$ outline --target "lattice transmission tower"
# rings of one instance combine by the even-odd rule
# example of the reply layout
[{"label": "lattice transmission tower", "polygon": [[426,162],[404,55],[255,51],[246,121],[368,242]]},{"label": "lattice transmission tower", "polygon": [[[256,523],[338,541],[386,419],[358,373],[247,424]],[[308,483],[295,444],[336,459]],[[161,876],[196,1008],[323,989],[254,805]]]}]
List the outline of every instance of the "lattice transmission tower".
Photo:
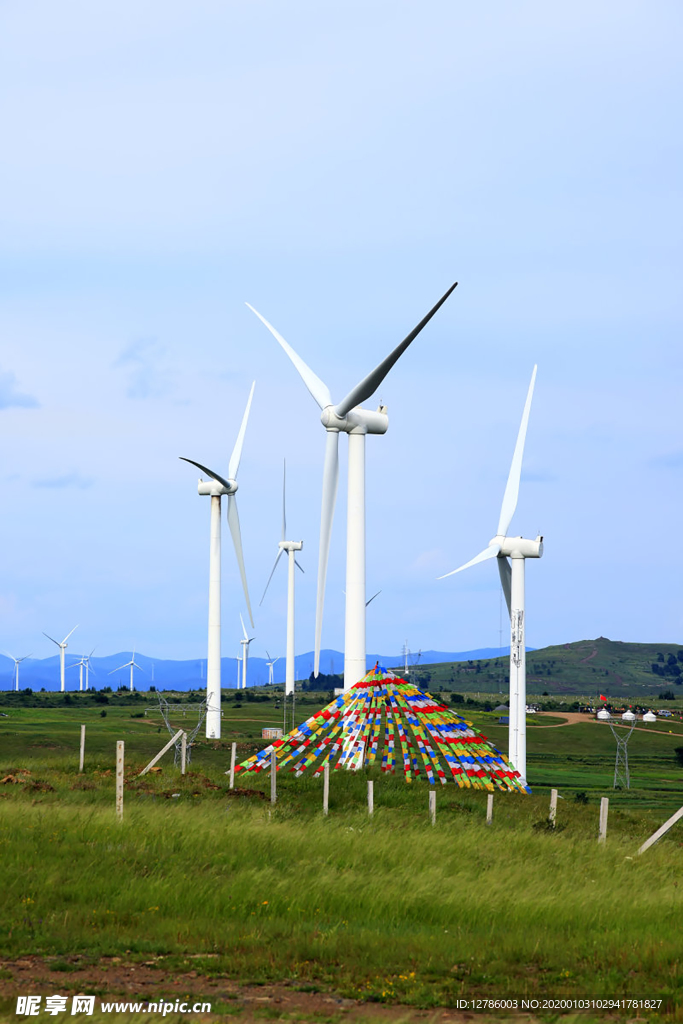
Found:
[{"label": "lattice transmission tower", "polygon": [[[633,715],[631,719],[622,719],[626,725],[630,725],[629,731],[624,731],[622,726],[615,727],[616,723],[610,720],[609,724],[617,745],[613,788],[630,789],[630,777],[628,761],[628,743],[637,722],[637,716]],[[621,732],[616,731],[619,727]]]}]

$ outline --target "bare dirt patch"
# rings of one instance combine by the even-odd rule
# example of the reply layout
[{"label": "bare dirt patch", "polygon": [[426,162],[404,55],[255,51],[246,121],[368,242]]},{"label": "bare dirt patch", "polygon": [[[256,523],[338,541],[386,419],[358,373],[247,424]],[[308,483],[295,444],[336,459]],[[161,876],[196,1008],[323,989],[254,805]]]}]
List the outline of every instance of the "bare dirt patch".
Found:
[{"label": "bare dirt patch", "polygon": [[[158,1000],[173,1001],[186,999],[211,1003],[216,1011],[194,1019],[226,1019],[219,1004],[229,1007],[228,1020],[247,1023],[265,1020],[335,1022],[391,1021],[395,1024],[444,1024],[450,1022],[461,1024],[474,1018],[474,1014],[464,1014],[448,1008],[420,1009],[404,1005],[390,1005],[345,998],[331,991],[308,991],[297,989],[296,982],[258,985],[245,985],[222,976],[210,977],[193,970],[172,975],[148,963],[133,963],[107,957],[94,964],[78,957],[27,957],[0,960],[0,1001],[14,1000],[18,995],[35,994],[54,995],[95,994],[101,999],[150,1002]],[[476,1014],[478,1024],[491,1019]]]}]

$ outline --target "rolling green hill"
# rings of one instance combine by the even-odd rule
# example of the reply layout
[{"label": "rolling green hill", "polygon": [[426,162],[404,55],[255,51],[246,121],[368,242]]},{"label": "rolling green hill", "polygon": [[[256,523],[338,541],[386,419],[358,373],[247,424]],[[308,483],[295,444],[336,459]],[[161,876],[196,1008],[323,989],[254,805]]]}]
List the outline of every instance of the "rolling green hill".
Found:
[{"label": "rolling green hill", "polygon": [[[530,695],[558,694],[588,697],[602,694],[608,697],[621,698],[629,697],[656,700],[660,693],[670,691],[677,699],[683,697],[683,646],[664,643],[657,644],[627,643],[600,637],[594,640],[586,640],[543,648],[527,654],[527,690]],[[505,657],[478,661],[447,663],[419,667],[413,671],[413,678],[418,685],[434,689],[442,687],[448,690],[497,694],[507,691],[509,659]]]}]

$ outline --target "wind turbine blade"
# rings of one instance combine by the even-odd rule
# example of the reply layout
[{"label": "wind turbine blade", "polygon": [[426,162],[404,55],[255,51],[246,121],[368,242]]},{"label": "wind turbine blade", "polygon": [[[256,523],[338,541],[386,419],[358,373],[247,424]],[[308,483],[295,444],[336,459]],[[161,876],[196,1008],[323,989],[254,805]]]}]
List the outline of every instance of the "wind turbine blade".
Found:
[{"label": "wind turbine blade", "polygon": [[140,665],[133,661],[132,664],[135,668],[137,668],[142,671],[146,674],[148,674],[146,669]]},{"label": "wind turbine blade", "polygon": [[370,599],[366,601],[366,607],[381,593],[381,589],[380,591],[376,592]]},{"label": "wind turbine blade", "polygon": [[283,497],[282,520],[282,530],[281,541],[286,541],[286,504],[285,500],[286,488],[286,460],[284,460],[283,469]]},{"label": "wind turbine blade", "polygon": [[301,566],[295,558],[294,563],[295,561],[295,566],[303,573],[305,574],[305,571]]},{"label": "wind turbine blade", "polygon": [[245,304],[255,314],[272,334],[287,354],[302,378],[307,388],[318,405],[322,409],[332,404],[331,396],[328,388],[307,365],[269,322],[248,303]]},{"label": "wind turbine blade", "polygon": [[114,673],[130,666],[130,662],[129,662],[115,669],[108,673],[109,674],[114,674]]},{"label": "wind turbine blade", "polygon": [[88,658],[91,658],[93,654],[96,647],[92,649],[92,650],[88,656]]},{"label": "wind turbine blade", "polygon": [[228,502],[227,515],[228,523],[232,537],[240,573],[248,611],[250,620],[253,628],[254,625],[248,590],[242,547],[240,526],[236,500],[234,495],[228,495]]},{"label": "wind turbine blade", "polygon": [[249,639],[248,638],[248,635],[246,629],[241,612],[240,614],[240,620],[242,627],[245,640]]},{"label": "wind turbine blade", "polygon": [[537,369],[536,364],[533,370],[518,434],[510,470],[502,503],[497,535],[506,536],[517,504],[525,441]]},{"label": "wind turbine blade", "polygon": [[275,561],[273,568],[269,577],[260,602],[259,601],[259,606],[261,606],[266,595],[269,586],[280,558],[283,553],[283,549],[280,549]]},{"label": "wind turbine blade", "polygon": [[245,435],[248,420],[255,387],[255,380],[251,388],[239,432],[230,459],[228,471],[228,475],[230,479],[236,479],[239,467]]},{"label": "wind turbine blade", "polygon": [[183,461],[185,461],[195,466],[222,485],[228,490],[230,490],[230,486],[227,480],[205,466],[193,460],[191,460],[185,457],[178,457]]},{"label": "wind turbine blade", "polygon": [[314,673],[316,677],[319,673],[320,650],[327,569],[338,482],[338,443],[339,435],[337,431],[327,431],[322,494],[317,591],[315,638]]},{"label": "wind turbine blade", "polygon": [[270,655],[269,654],[269,653],[266,648],[267,659],[268,658],[270,662],[272,660]]},{"label": "wind turbine blade", "polygon": [[54,643],[58,646],[60,646],[60,643],[53,638],[47,634],[43,632],[43,636],[44,635]]},{"label": "wind turbine blade", "polygon": [[65,645],[69,638],[78,626],[77,624],[70,632],[69,632],[62,642]]},{"label": "wind turbine blade", "polygon": [[438,302],[420,322],[392,352],[345,397],[335,408],[335,412],[339,417],[343,417],[352,409],[367,399],[374,393],[398,359],[422,330],[457,286],[457,281],[448,290]]},{"label": "wind turbine blade", "polygon": [[20,662],[24,662],[22,661],[25,660],[29,659],[32,655],[30,654],[28,655],[23,657],[19,659],[16,659]]},{"label": "wind turbine blade", "polygon": [[510,563],[507,557],[499,557],[497,561],[502,586],[508,610],[509,616],[511,613],[511,568]]},{"label": "wind turbine blade", "polygon": [[464,570],[478,563],[491,558],[497,556],[500,549],[499,545],[492,545],[487,548],[465,564],[454,570],[437,578],[438,579],[442,579]]}]

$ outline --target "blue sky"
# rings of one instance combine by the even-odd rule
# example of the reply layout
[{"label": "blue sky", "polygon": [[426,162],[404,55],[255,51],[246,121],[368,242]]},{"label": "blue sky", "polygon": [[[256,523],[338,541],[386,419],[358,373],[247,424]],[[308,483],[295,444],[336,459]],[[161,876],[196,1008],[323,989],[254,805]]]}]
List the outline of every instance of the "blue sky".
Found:
[{"label": "blue sky", "polygon": [[[545,557],[527,565],[528,643],[537,646],[603,634],[617,640],[678,641],[683,619],[678,548],[683,456],[681,417],[681,272],[680,5],[674,3],[468,4],[457,2],[175,2],[4,2],[0,3],[0,71],[4,151],[0,199],[0,427],[4,438],[0,647],[44,657],[54,653],[41,631],[62,636],[78,622],[69,650],[141,650],[153,657],[200,657],[205,652],[209,508],[181,454],[225,471],[252,379],[257,381],[238,494],[252,602],[257,605],[277,550],[282,459],[288,460],[290,534],[304,541],[298,587],[298,651],[312,648],[323,435],[317,408],[276,343],[243,304],[248,300],[274,324],[340,398],[393,347],[457,278],[455,294],[392,371],[378,395],[389,407],[390,431],[367,441],[368,592],[383,591],[368,610],[368,648],[392,653],[402,647],[462,650],[498,644],[500,597],[496,568],[488,563],[439,583],[434,578],[474,556],[493,535],[532,365],[540,365],[514,532],[545,535]],[[341,443],[342,468],[329,574],[323,647],[343,647],[346,444]],[[254,655],[284,653],[285,572],[256,614]],[[224,525],[223,651],[237,654],[242,594]]]}]

